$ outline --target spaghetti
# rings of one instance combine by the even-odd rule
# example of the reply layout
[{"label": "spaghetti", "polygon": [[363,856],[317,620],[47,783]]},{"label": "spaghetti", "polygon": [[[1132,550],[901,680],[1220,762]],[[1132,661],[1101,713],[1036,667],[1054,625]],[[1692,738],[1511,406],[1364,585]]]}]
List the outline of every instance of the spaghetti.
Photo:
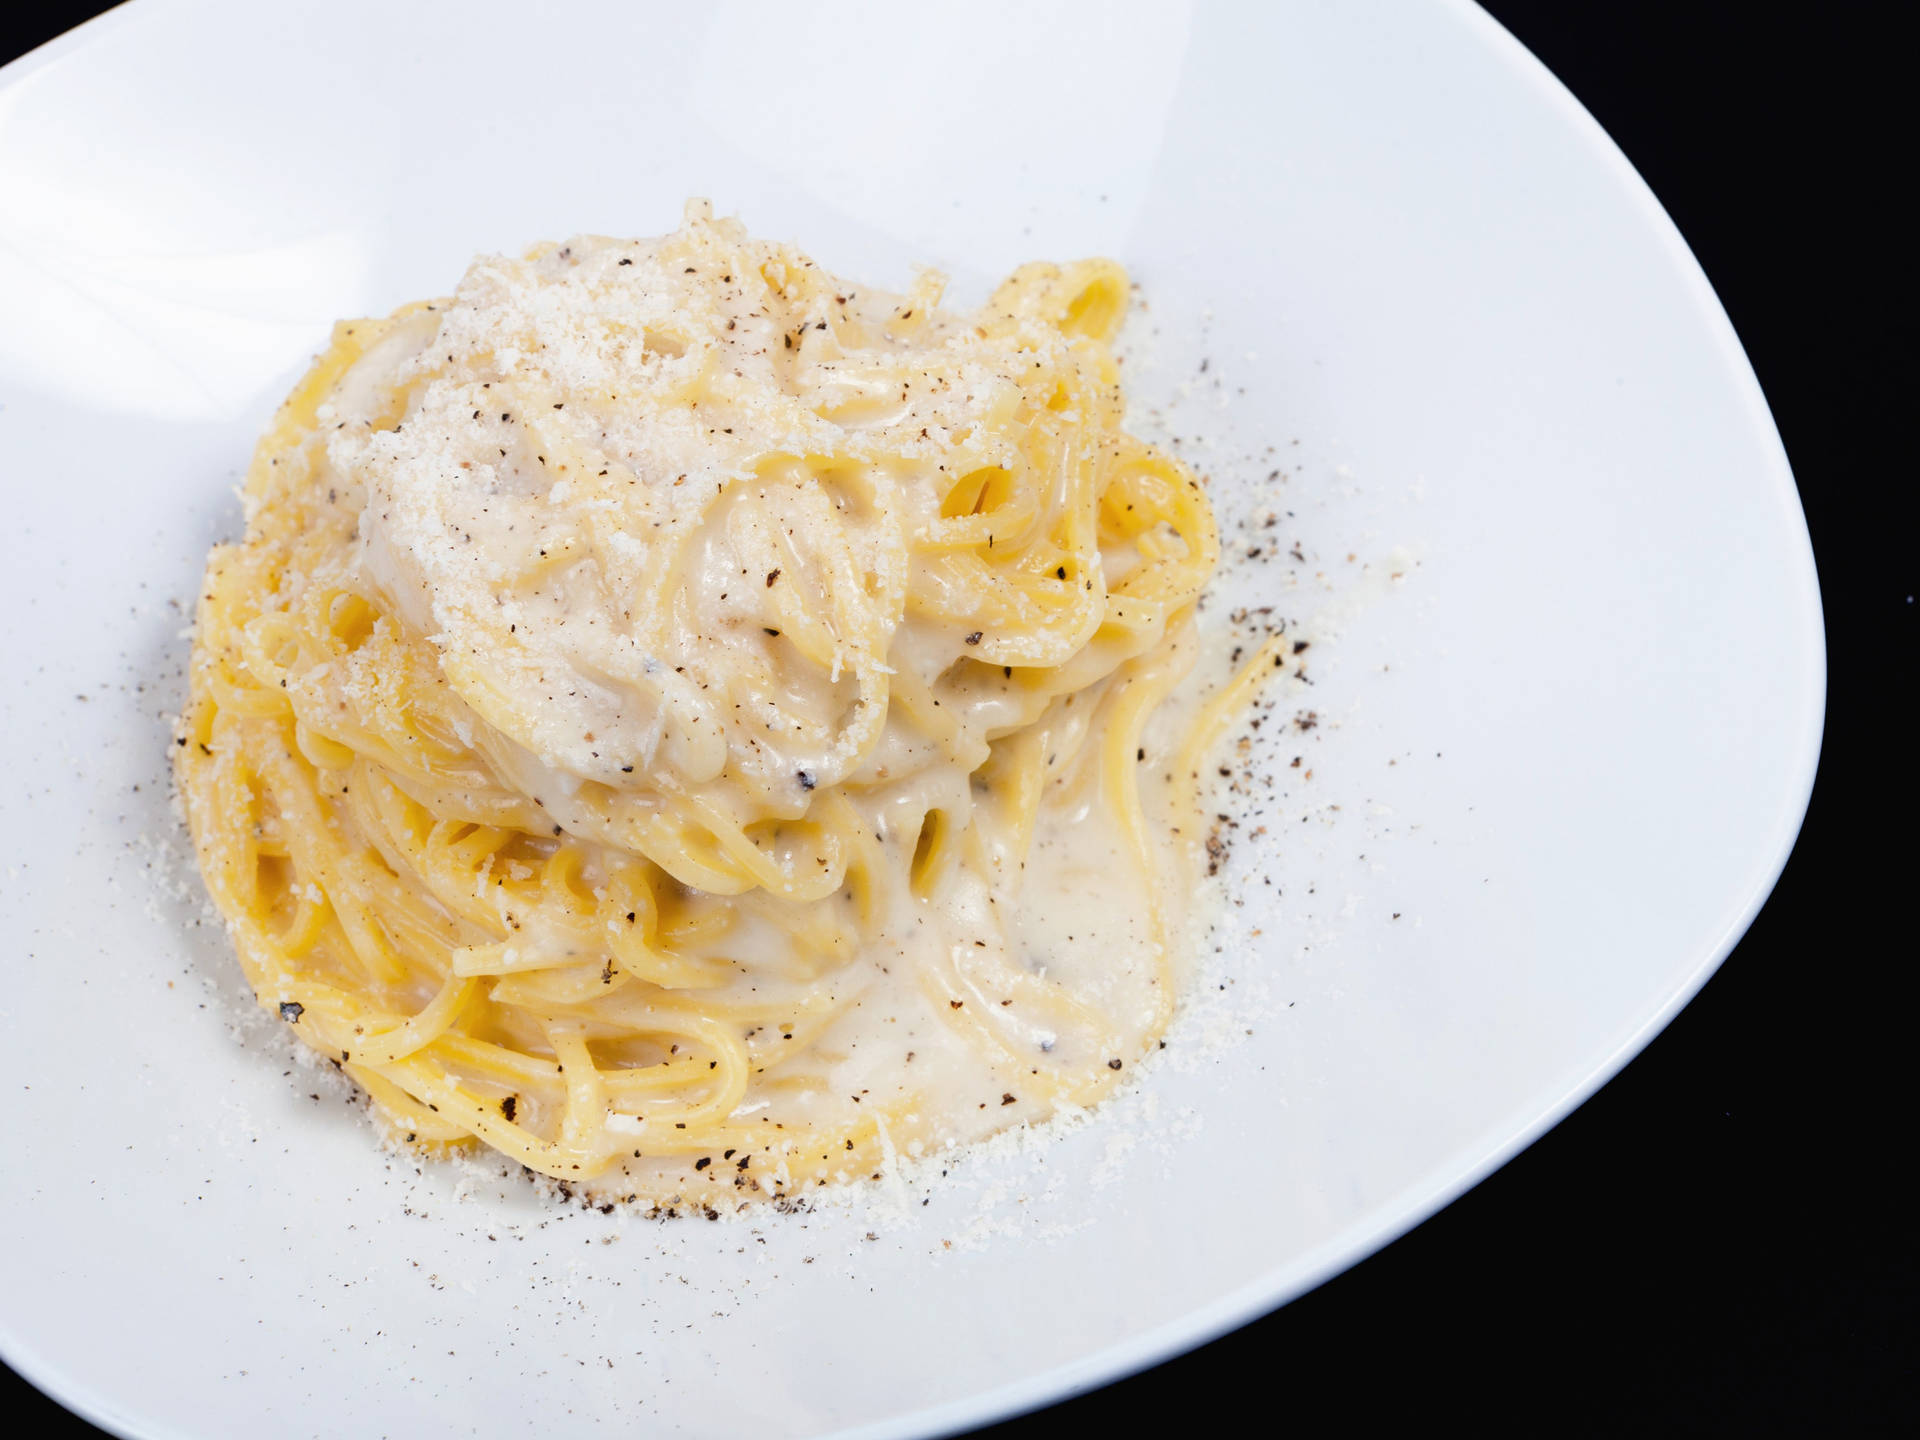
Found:
[{"label": "spaghetti", "polygon": [[1193,833],[1181,823],[1209,736],[1194,734],[1177,783],[1150,794],[1149,721],[1188,671],[1194,604],[1217,559],[1214,522],[1202,487],[1181,463],[1126,434],[1112,339],[1127,305],[1127,277],[1112,262],[1024,266],[974,315],[942,309],[936,274],[895,296],[848,284],[694,203],[681,230],[654,242],[587,238],[475,263],[453,298],[343,325],[262,438],[245,484],[246,538],[209,558],[176,767],[203,873],[258,998],[357,1081],[398,1134],[423,1145],[482,1143],[547,1176],[664,1206],[783,1195],[1101,1097],[1168,1023],[1178,986],[1170,900]]}]

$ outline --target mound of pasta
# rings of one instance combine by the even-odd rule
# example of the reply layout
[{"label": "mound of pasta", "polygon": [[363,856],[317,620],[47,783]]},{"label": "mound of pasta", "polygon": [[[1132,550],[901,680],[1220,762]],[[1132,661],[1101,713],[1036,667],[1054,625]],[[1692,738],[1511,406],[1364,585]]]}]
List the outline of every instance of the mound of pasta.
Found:
[{"label": "mound of pasta", "polygon": [[245,483],[246,538],[210,556],[175,761],[202,871],[258,998],[360,1084],[399,1136],[426,1145],[479,1142],[589,1193],[677,1206],[784,1196],[1099,1098],[1167,1025],[1179,979],[1168,904],[1185,879],[1178,786],[1198,769],[1146,731],[1191,660],[1191,610],[1217,559],[1205,491],[1179,462],[1127,434],[1112,340],[1129,299],[1126,275],[1111,262],[1023,266],[974,314],[943,310],[937,274],[896,296],[834,278],[790,247],[760,242],[695,202],[679,232],[648,242],[589,237],[473,264],[454,297],[343,325],[262,438]]}]

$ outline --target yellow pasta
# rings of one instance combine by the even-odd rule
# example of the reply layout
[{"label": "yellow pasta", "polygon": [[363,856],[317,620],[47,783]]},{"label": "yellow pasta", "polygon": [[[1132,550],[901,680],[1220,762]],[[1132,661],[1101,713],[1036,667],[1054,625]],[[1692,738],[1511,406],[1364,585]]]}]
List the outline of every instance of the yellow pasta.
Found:
[{"label": "yellow pasta", "polygon": [[[1024,266],[975,314],[942,309],[937,275],[896,296],[854,285],[694,204],[681,230],[653,242],[588,238],[476,262],[454,297],[343,325],[263,436],[245,484],[247,535],[208,562],[176,767],[203,872],[259,1000],[361,1084],[394,1132],[422,1144],[481,1144],[588,1192],[682,1207],[781,1197],[1100,1097],[1167,1025],[1178,979],[1166,901],[1186,882],[1166,809],[1192,795],[1142,799],[1143,729],[1192,662],[1191,610],[1218,557],[1205,490],[1181,463],[1126,434],[1112,339],[1127,305],[1127,277],[1109,261]],[[1207,711],[1175,770],[1175,791],[1254,680]]]}]

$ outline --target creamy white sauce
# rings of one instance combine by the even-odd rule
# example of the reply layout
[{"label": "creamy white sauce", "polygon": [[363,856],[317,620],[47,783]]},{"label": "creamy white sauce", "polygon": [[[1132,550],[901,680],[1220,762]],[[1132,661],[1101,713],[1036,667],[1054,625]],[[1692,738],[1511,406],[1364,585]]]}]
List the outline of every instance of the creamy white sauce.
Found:
[{"label": "creamy white sauce", "polygon": [[[912,546],[961,473],[1023,462],[997,438],[1017,398],[1016,379],[1064,340],[1044,327],[991,338],[968,317],[938,310],[936,277],[906,297],[870,293],[811,271],[791,253],[702,222],[656,242],[579,239],[529,258],[478,261],[450,305],[420,312],[375,345],[338,386],[325,413],[329,477],[364,494],[355,564],[408,627],[429,638],[492,771],[568,831],[601,842],[583,786],[635,800],[695,796],[739,817],[805,817],[815,794],[840,785],[904,877],[930,811],[963,831],[983,797],[970,776],[992,737],[1042,719],[1003,667],[1042,661],[1030,637],[983,622],[926,621],[904,599],[930,580]],[[795,1054],[750,1087],[734,1118],[796,1129],[843,1126],[891,1104],[929,1144],[965,1140],[1050,1113],[1060,1082],[1137,1058],[1166,1014],[1166,975],[1150,908],[1157,879],[1140,875],[1086,769],[1097,761],[1096,694],[1046,715],[1057,764],[1025,858],[992,840],[984,866],[953,865],[930,895],[900,888],[856,953],[836,956],[827,982],[777,921],[743,906],[720,949],[736,970],[715,999],[768,1012],[747,1043],[756,1057]],[[866,696],[875,679],[926,686],[957,729],[970,759],[957,765],[893,703],[881,714]],[[690,1172],[693,1156],[627,1161],[626,1177],[667,1182]],[[572,959],[571,941],[527,928],[515,945]],[[769,840],[790,867],[809,863],[802,840]],[[1112,584],[1132,558],[1110,556],[1111,573],[1066,583]],[[400,416],[377,413],[397,385],[407,398]],[[808,1005],[825,1005],[833,1018],[809,1029]],[[529,1102],[523,1123],[553,1124]]]}]

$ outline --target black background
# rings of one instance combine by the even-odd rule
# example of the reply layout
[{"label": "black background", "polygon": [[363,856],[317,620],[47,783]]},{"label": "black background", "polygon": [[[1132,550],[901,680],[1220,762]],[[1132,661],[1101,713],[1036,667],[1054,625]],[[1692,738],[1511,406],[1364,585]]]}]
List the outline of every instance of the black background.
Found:
[{"label": "black background", "polygon": [[[1917,1431],[1913,1190],[1896,1176],[1914,1140],[1912,1020],[1898,983],[1920,955],[1910,916],[1915,722],[1908,693],[1915,669],[1914,243],[1896,208],[1916,169],[1913,91],[1893,29],[1901,6],[1501,0],[1488,6],[1595,113],[1669,210],[1719,293],[1759,375],[1794,467],[1820,567],[1829,649],[1829,710],[1822,764],[1802,837],[1776,892],[1726,965],[1665,1033],[1594,1099],[1485,1183],[1386,1250],[1266,1319],[1150,1372],[981,1434],[1021,1440],[1064,1422],[1069,1433],[1125,1433],[1164,1413],[1209,1433],[1260,1433],[1306,1419],[1360,1429],[1453,1419],[1484,1428],[1567,1434],[1724,1430],[1736,1433]],[[0,60],[14,57],[102,7],[22,4],[0,26]],[[2,1369],[0,1411],[36,1435],[99,1435]]]}]

